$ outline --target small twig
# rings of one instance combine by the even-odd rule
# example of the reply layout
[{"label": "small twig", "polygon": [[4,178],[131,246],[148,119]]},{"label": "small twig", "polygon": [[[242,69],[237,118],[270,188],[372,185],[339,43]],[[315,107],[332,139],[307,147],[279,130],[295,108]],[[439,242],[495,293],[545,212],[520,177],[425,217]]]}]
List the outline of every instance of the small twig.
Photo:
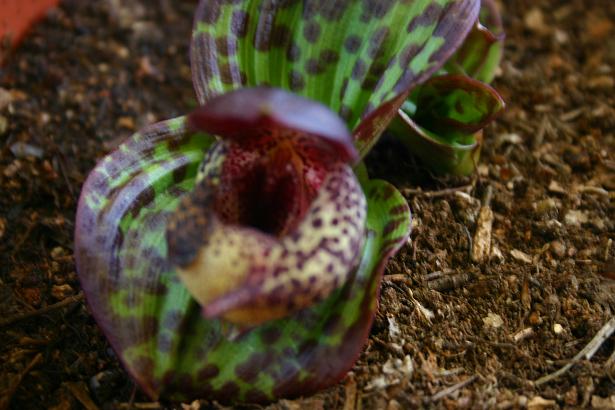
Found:
[{"label": "small twig", "polygon": [[423,191],[420,189],[402,189],[401,191],[404,196],[416,196],[420,197],[433,198],[445,196],[461,191],[469,191],[474,187],[474,183],[466,185],[439,190],[431,191]]},{"label": "small twig", "polygon": [[539,131],[532,135],[534,135],[534,139],[532,142],[532,148],[536,149],[540,147],[544,141],[544,137],[546,134],[547,127],[548,121],[548,117],[544,114],[538,130]]},{"label": "small twig", "polygon": [[435,315],[432,311],[424,307],[419,301],[414,298],[412,290],[408,289],[408,295],[410,300],[414,305],[419,314],[429,323],[431,323],[432,319],[434,319]]},{"label": "small twig", "polygon": [[559,117],[560,120],[564,122],[569,122],[577,118],[584,113],[585,109],[586,108],[578,108],[563,114]]},{"label": "small twig", "polygon": [[61,301],[56,303],[37,310],[14,316],[0,322],[0,328],[6,326],[10,325],[17,322],[42,315],[50,312],[67,306],[73,303],[81,301],[83,298],[83,293],[79,293],[76,295],[67,297],[67,298]]},{"label": "small twig", "polygon": [[38,353],[22,371],[16,378],[14,381],[4,393],[2,398],[0,400],[0,410],[8,409],[11,400],[17,389],[21,383],[23,379],[30,371],[33,368],[40,362],[42,361],[43,357],[42,353]]},{"label": "small twig", "polygon": [[59,169],[62,176],[69,192],[71,196],[75,199],[77,199],[73,185],[70,181],[70,180],[66,171],[65,161],[65,157],[63,153],[62,152],[58,150],[59,155],[56,156]]},{"label": "small twig", "polygon": [[594,194],[602,196],[609,198],[609,191],[606,190],[600,187],[590,186],[581,186],[577,188],[580,193]]},{"label": "small twig", "polygon": [[376,336],[372,336],[371,338],[381,347],[385,349],[394,354],[399,354],[401,348],[397,345],[386,342]]},{"label": "small twig", "polygon": [[604,368],[605,368],[608,375],[612,382],[615,382],[615,378],[613,374],[613,370],[615,363],[615,349],[605,363]]},{"label": "small twig", "polygon": [[462,224],[461,226],[463,227],[465,233],[468,240],[468,255],[470,259],[472,256],[473,243],[473,239],[471,234],[469,230],[466,225]]},{"label": "small twig", "polygon": [[384,276],[383,280],[387,282],[396,283],[404,283],[409,281],[410,279],[408,275],[404,274],[390,274],[392,275],[388,275]]},{"label": "small twig", "polygon": [[87,410],[99,410],[99,408],[93,401],[87,392],[85,386],[84,388],[83,382],[79,383],[75,382],[65,382],[64,384],[66,387],[73,395],[83,406]]},{"label": "small twig", "polygon": [[442,390],[431,397],[431,402],[435,402],[441,399],[450,395],[456,391],[461,389],[474,382],[479,376],[475,375],[463,381]]},{"label": "small twig", "polygon": [[470,279],[470,275],[466,273],[460,273],[458,274],[453,274],[444,276],[430,280],[427,284],[428,288],[432,290],[435,290],[440,292],[453,290],[461,287],[467,283]]},{"label": "small twig", "polygon": [[444,271],[435,271],[425,275],[424,278],[426,281],[430,281],[435,280],[442,277],[446,274],[449,274],[453,272],[452,270],[447,270],[446,272]]},{"label": "small twig", "polygon": [[32,311],[36,311],[37,310],[24,300],[18,292],[14,291],[13,293],[14,295],[14,299],[21,305],[28,310],[34,312]]},{"label": "small twig", "polygon": [[610,238],[609,238],[605,247],[604,257],[603,258],[606,263],[609,259],[610,250],[612,246],[613,240]]},{"label": "small twig", "polygon": [[357,385],[354,377],[351,372],[348,377],[344,387],[345,395],[345,399],[343,407],[343,410],[355,410],[357,406]]},{"label": "small twig", "polygon": [[523,329],[515,334],[513,337],[514,342],[517,343],[533,335],[534,331],[532,327],[528,327]]},{"label": "small twig", "polygon": [[135,401],[137,390],[137,385],[135,384],[133,384],[133,388],[131,394],[128,404],[128,410],[133,410],[133,406]]},{"label": "small twig", "polygon": [[571,367],[581,359],[590,360],[603,343],[615,332],[615,318],[612,318],[605,324],[591,341],[567,364],[555,372],[540,378],[533,383],[537,386],[546,383],[555,379],[567,372]]},{"label": "small twig", "polygon": [[457,375],[463,372],[464,372],[465,369],[461,367],[456,367],[458,368],[449,369],[445,369],[434,373],[434,376],[443,377],[452,376]]}]

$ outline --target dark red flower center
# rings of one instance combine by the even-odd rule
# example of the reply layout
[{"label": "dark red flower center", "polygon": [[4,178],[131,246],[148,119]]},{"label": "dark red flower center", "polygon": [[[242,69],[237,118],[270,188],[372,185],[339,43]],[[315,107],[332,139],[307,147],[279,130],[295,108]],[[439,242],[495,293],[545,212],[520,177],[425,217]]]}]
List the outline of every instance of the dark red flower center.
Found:
[{"label": "dark red flower center", "polygon": [[226,149],[226,155],[222,167],[214,204],[215,211],[224,223],[256,227],[262,231],[280,237],[292,230],[302,218],[332,166],[340,162],[349,162],[357,157],[352,143],[352,139],[341,119],[322,105],[277,89],[263,88],[239,90],[216,98],[190,115],[190,123],[193,128],[221,136]]}]

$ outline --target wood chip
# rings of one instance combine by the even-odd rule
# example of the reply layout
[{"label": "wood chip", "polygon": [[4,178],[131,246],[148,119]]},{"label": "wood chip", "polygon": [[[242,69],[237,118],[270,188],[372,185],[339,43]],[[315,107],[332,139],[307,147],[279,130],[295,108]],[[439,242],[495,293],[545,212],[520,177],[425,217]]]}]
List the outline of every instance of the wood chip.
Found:
[{"label": "wood chip", "polygon": [[550,408],[555,408],[553,407],[557,405],[556,401],[552,400],[548,400],[540,396],[535,396],[529,401],[527,406],[528,410],[546,410]]},{"label": "wood chip", "polygon": [[472,255],[472,261],[477,262],[482,262],[487,260],[491,252],[491,238],[494,216],[493,212],[489,206],[483,206],[479,213],[476,230],[473,239],[473,243],[471,255]]},{"label": "wood chip", "polygon": [[349,373],[346,379],[346,382],[344,386],[345,395],[345,399],[343,407],[343,410],[355,410],[357,406],[357,385],[353,374]]},{"label": "wood chip", "polygon": [[504,322],[501,316],[497,314],[490,312],[487,316],[482,319],[484,327],[488,328],[492,328],[496,329],[501,327],[504,323]]},{"label": "wood chip", "polygon": [[534,334],[534,331],[532,327],[528,327],[528,328],[523,329],[515,334],[513,337],[513,341],[516,343],[526,339]]},{"label": "wood chip", "polygon": [[592,408],[599,409],[607,410],[611,409],[615,409],[615,395],[605,398],[595,395],[593,395],[591,401]]},{"label": "wood chip", "polygon": [[548,188],[549,192],[563,195],[567,193],[567,192],[557,181],[553,180],[550,181]]},{"label": "wood chip", "polygon": [[511,256],[515,259],[522,262],[530,264],[533,262],[531,256],[521,251],[516,249],[512,249],[510,252]]},{"label": "wood chip", "polygon": [[10,103],[14,101],[14,97],[12,93],[6,89],[0,87],[0,111],[7,107]]}]

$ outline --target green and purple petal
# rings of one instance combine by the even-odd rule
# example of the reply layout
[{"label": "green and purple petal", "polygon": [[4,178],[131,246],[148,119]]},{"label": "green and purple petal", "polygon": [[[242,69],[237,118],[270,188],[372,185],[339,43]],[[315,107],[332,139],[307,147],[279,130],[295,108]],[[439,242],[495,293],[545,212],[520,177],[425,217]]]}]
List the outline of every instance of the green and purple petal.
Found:
[{"label": "green and purple petal", "polygon": [[208,101],[189,116],[190,128],[203,130],[213,135],[223,136],[227,140],[253,148],[257,144],[261,144],[260,140],[263,134],[278,132],[282,130],[311,136],[315,148],[323,154],[332,155],[343,162],[354,162],[359,158],[345,123],[326,106],[281,89],[269,87],[255,87],[234,90],[213,98]]},{"label": "green and purple petal", "polygon": [[393,117],[410,89],[425,80],[442,66],[460,44],[478,17],[480,0],[408,0],[364,1],[335,0],[235,1],[212,0],[200,2],[196,15],[191,50],[193,80],[198,100],[202,105],[210,98],[241,87],[271,86],[288,90],[324,104],[342,117],[353,132],[361,156],[366,154]]}]

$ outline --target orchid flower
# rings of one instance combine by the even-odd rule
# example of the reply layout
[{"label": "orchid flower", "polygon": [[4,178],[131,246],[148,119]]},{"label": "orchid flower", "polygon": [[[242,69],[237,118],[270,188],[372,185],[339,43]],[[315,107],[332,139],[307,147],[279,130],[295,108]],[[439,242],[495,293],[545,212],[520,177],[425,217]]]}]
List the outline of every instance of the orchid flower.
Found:
[{"label": "orchid flower", "polygon": [[453,56],[435,76],[413,90],[409,98],[401,107],[396,118],[389,127],[389,131],[398,138],[428,167],[436,173],[470,174],[475,168],[479,158],[482,141],[482,129],[491,122],[503,111],[505,104],[498,92],[488,84],[493,80],[502,56],[504,36],[501,19],[497,6],[493,0],[482,0],[480,15],[462,45]]},{"label": "orchid flower", "polygon": [[405,200],[393,186],[381,180],[370,180],[359,160],[369,151],[414,86],[427,79],[452,56],[478,16],[479,0],[283,1],[245,1],[202,0],[197,8],[191,47],[193,81],[200,107],[186,116],[164,121],[141,130],[100,161],[83,186],[77,214],[75,248],[77,268],[91,311],[126,369],[151,398],[177,401],[202,398],[228,402],[263,402],[312,393],[338,381],[352,366],[365,343],[375,311],[382,272],[388,258],[408,239],[411,213]]}]

